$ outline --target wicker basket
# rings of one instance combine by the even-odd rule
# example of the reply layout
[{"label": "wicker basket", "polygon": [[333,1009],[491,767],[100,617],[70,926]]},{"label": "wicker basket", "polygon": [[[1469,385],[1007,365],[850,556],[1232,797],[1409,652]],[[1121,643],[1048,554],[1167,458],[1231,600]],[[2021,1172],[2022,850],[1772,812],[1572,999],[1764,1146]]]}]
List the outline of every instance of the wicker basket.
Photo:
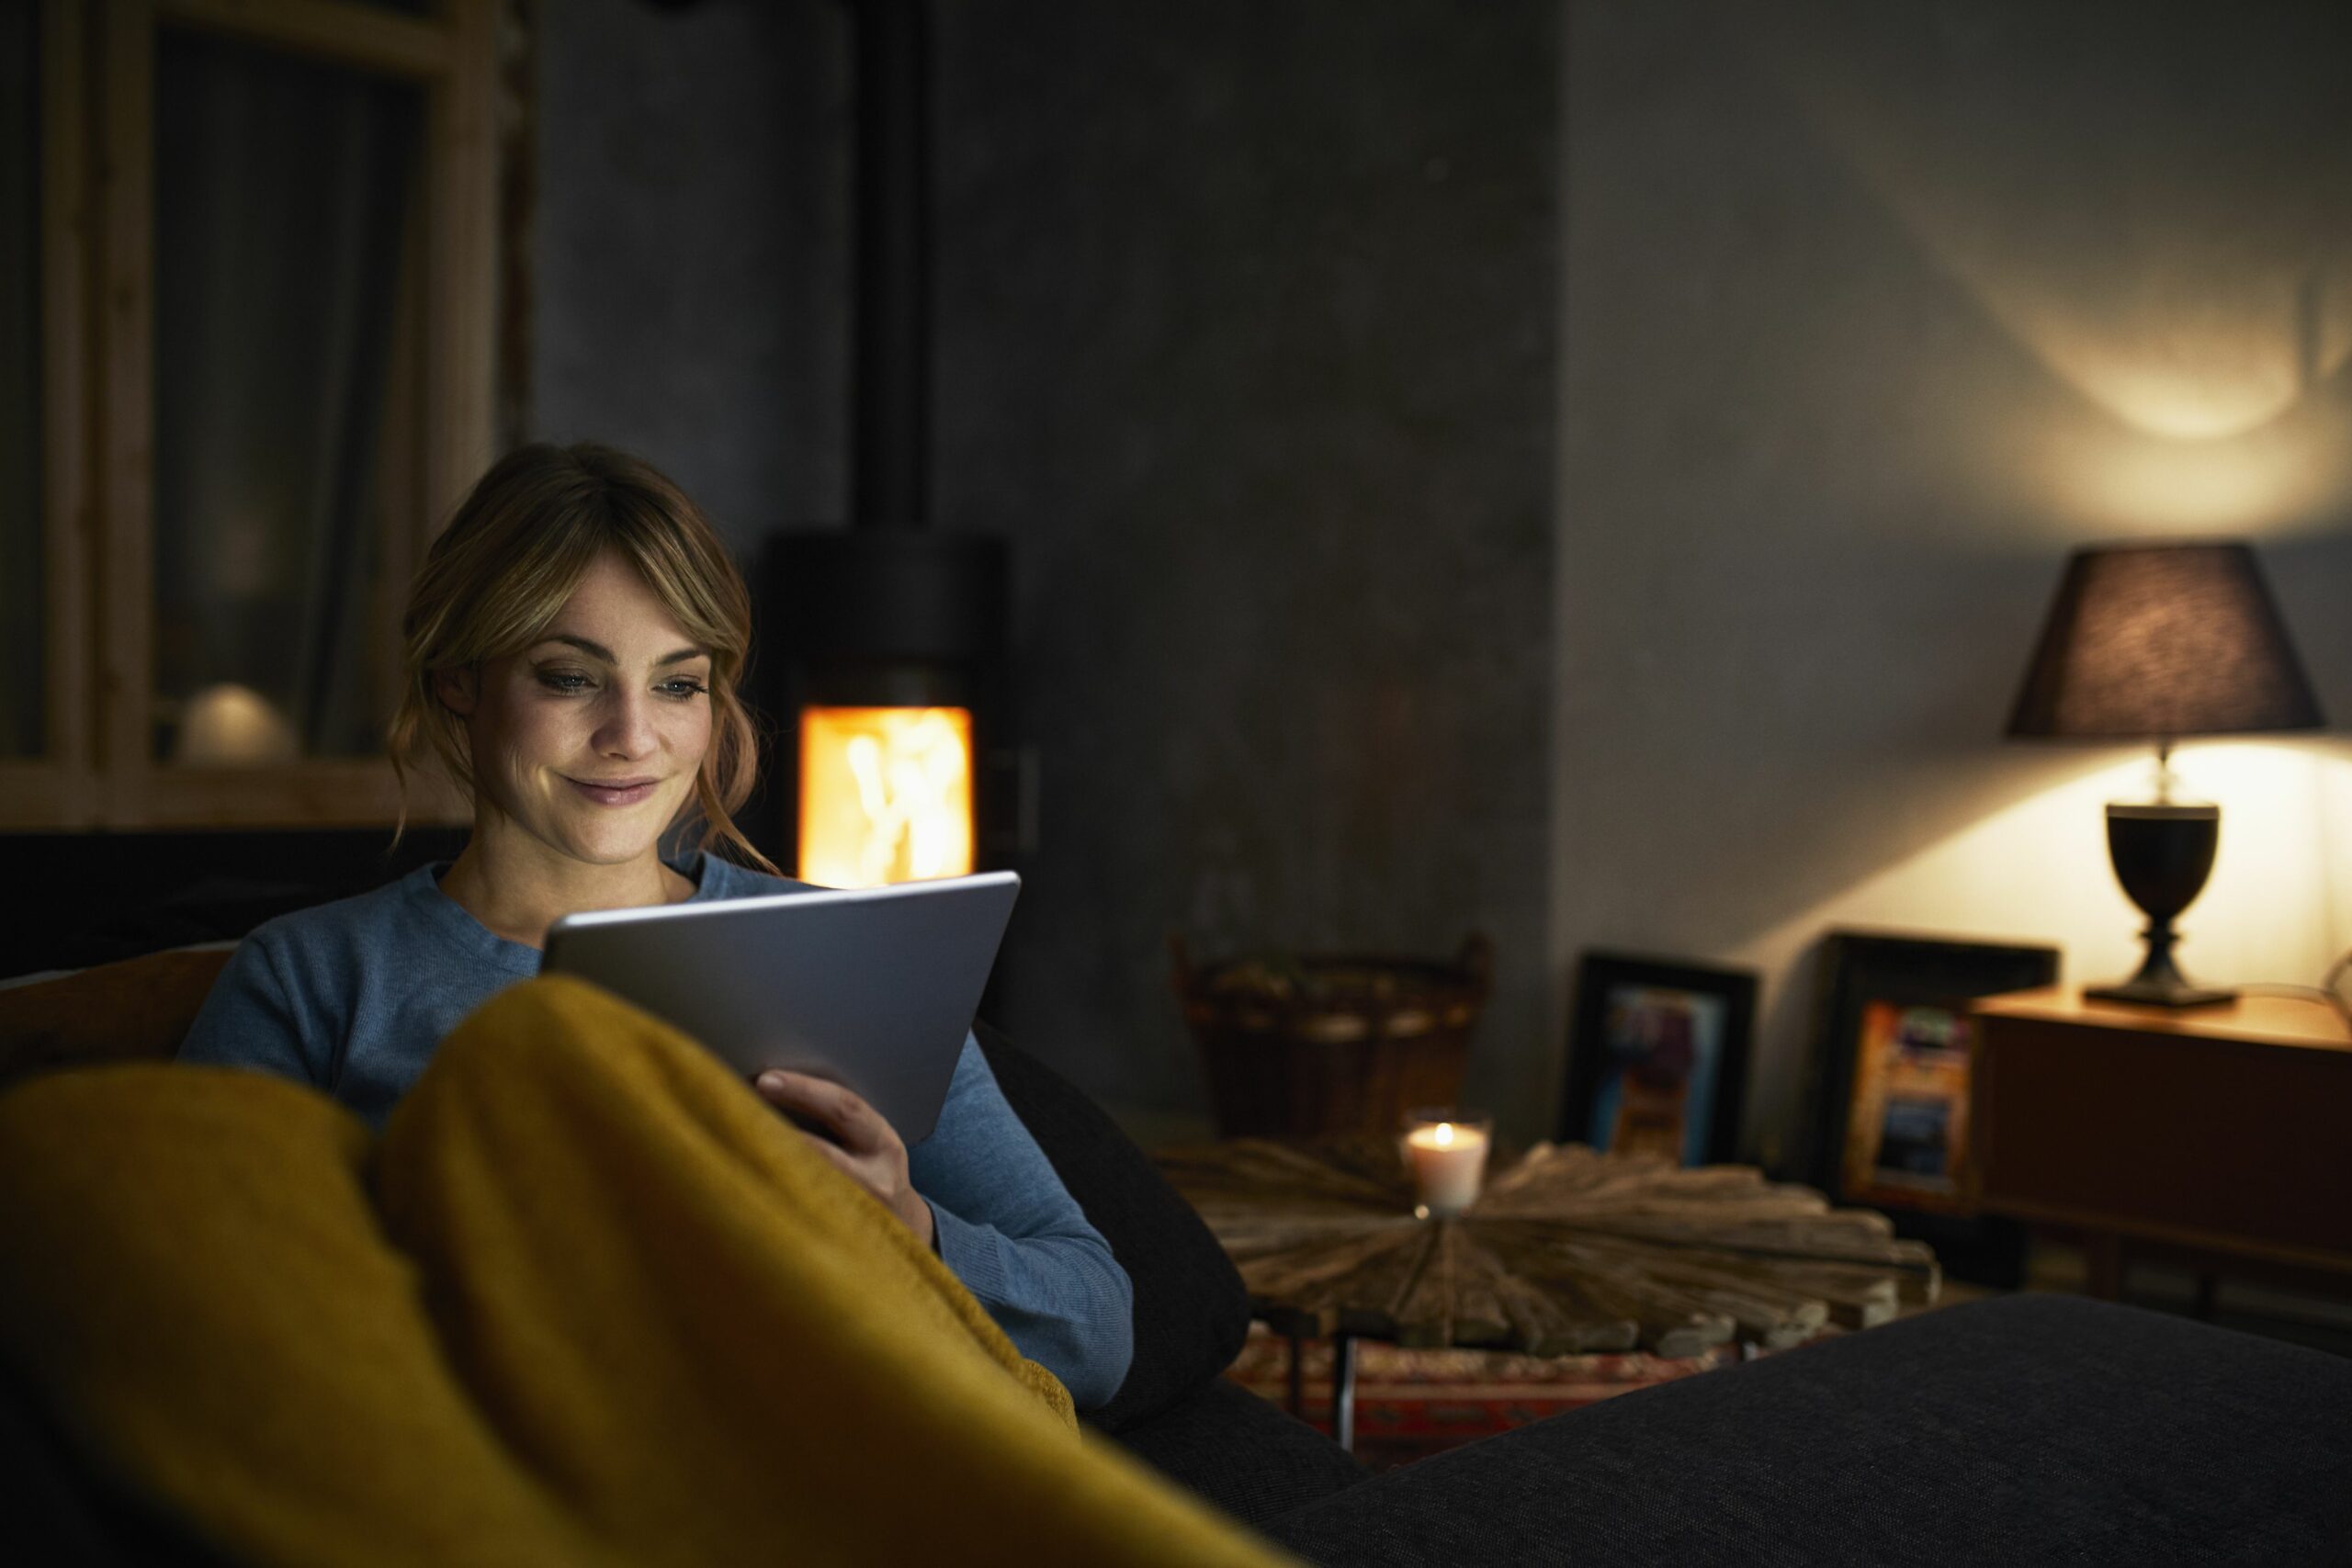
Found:
[{"label": "wicker basket", "polygon": [[1490,989],[1492,949],[1485,936],[1473,934],[1452,962],[1350,955],[1239,958],[1202,969],[1192,964],[1182,939],[1171,939],[1174,989],[1200,1051],[1219,1136],[1302,1136],[1338,1133],[1394,1133],[1408,1108],[1458,1103],[1470,1035]]}]

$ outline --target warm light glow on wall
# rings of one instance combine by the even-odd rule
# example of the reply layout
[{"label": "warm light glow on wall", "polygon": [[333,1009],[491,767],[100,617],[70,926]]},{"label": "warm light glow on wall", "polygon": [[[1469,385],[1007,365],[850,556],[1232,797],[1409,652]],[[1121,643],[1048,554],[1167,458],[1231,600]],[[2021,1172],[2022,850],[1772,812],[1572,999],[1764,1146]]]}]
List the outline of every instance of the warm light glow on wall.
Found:
[{"label": "warm light glow on wall", "polygon": [[[2116,268],[2159,280],[2128,307],[2100,297],[2088,280],[2069,288],[2042,275],[2065,270],[2023,246],[2013,256],[1990,254],[1954,234],[1954,270],[2018,341],[2072,388],[2130,429],[2174,442],[2221,442],[2259,431],[2285,416],[2342,366],[2352,338],[2322,329],[2299,304],[2298,273],[2308,264],[2301,257],[2248,258],[2245,276],[2206,277],[2194,253],[2185,257],[2157,250],[2115,257]],[[1922,209],[1916,223],[1929,231],[1968,227],[1945,223]]]},{"label": "warm light glow on wall", "polygon": [[963,708],[817,707],[802,712],[798,875],[824,886],[855,887],[968,874],[975,868],[971,771],[972,719]]},{"label": "warm light glow on wall", "polygon": [[[2098,257],[2068,254],[2002,220],[1989,190],[1940,186],[1932,170],[1902,162],[1887,140],[1857,138],[1856,168],[1930,257],[2024,350],[2084,402],[2084,415],[2039,429],[2042,486],[2074,525],[2256,536],[2341,492],[2349,474],[2332,379],[2352,350],[2352,330],[2335,318],[2352,307],[2352,285],[2318,289],[2304,256],[2245,257],[2243,275],[2220,275],[2196,244],[2119,246],[2102,271]],[[2114,299],[2119,277],[2135,285]]]},{"label": "warm light glow on wall", "polygon": [[2287,419],[2247,435],[2226,441],[2184,442],[2156,438],[2117,427],[2080,432],[2044,444],[2037,478],[2055,513],[2083,530],[2120,531],[2135,536],[2219,534],[2257,537],[2275,531],[2279,521],[2320,512],[2352,481],[2352,456],[2340,437],[2324,434],[2324,426],[2340,426],[2340,418],[2301,409]]},{"label": "warm light glow on wall", "polygon": [[[2318,144],[2299,178],[2289,128],[2337,90],[2316,66],[2279,84],[2272,111],[2187,124],[2154,88],[2135,97],[2122,85],[2092,107],[2075,80],[2040,62],[2030,40],[2073,37],[2063,21],[2016,19],[1986,31],[1973,53],[1920,42],[1917,31],[1796,27],[1758,35],[1758,47],[1818,140],[1915,245],[1919,256],[2072,399],[2020,399],[2019,382],[1987,364],[1981,418],[1959,420],[1952,436],[2026,481],[2059,532],[2222,533],[2255,538],[2314,523],[2352,483],[2344,369],[2352,360],[2352,224],[2334,197],[2347,153]],[[2152,43],[2132,62],[2117,62],[2118,84],[2152,81]],[[1970,80],[1997,85],[2001,91],[1960,92]]]},{"label": "warm light glow on wall", "polygon": [[2045,359],[2064,369],[2071,383],[2128,423],[2149,434],[2184,442],[2219,441],[2246,434],[2276,419],[2293,405],[2301,392],[2290,344],[2274,331],[2233,342],[2225,338],[2205,344],[2199,362],[2179,365],[2154,364],[2155,355],[2089,340],[2068,343],[2073,335],[2062,326],[2053,327],[2042,350]]},{"label": "warm light glow on wall", "polygon": [[1868,187],[1933,261],[2047,369],[2130,429],[2173,440],[2211,441],[2243,435],[2278,420],[2352,358],[2352,281],[2330,274],[2332,258],[2284,248],[2264,254],[2259,244],[2219,254],[2196,231],[2194,211],[2179,214],[2180,230],[2113,235],[2105,246],[2086,245],[2081,231],[2021,221],[2009,184],[1988,169],[1951,167],[1949,148],[1910,152],[1879,111],[1816,101],[1815,119]]}]

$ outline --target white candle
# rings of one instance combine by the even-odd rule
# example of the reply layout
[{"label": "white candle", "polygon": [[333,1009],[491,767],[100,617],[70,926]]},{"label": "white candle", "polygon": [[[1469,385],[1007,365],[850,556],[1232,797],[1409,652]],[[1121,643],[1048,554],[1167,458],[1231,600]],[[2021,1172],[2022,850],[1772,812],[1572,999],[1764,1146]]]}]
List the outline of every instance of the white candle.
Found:
[{"label": "white candle", "polygon": [[1409,1129],[1405,1144],[1421,1213],[1436,1217],[1458,1214],[1474,1201],[1478,1195],[1489,1139],[1481,1127],[1451,1121]]}]

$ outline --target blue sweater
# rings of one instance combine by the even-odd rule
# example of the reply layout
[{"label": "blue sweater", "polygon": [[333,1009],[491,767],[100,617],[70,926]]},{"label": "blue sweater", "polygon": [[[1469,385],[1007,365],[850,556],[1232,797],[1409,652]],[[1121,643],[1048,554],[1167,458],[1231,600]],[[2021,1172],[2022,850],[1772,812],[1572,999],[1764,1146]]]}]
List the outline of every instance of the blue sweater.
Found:
[{"label": "blue sweater", "polygon": [[[454,1026],[496,992],[539,973],[540,950],[494,936],[439,888],[446,863],[423,868],[374,892],[270,919],[236,949],[194,1022],[178,1059],[266,1071],[315,1086],[379,1127]],[[910,1151],[910,1177],[934,1213],[939,1254],[1023,1353],[1057,1374],[1082,1409],[1107,1403],[1125,1377],[1132,1352],[1132,1282],[1004,1099],[975,1042],[967,1039],[933,1135]],[[799,886],[702,854],[675,865],[697,885],[693,902],[770,894]]]}]

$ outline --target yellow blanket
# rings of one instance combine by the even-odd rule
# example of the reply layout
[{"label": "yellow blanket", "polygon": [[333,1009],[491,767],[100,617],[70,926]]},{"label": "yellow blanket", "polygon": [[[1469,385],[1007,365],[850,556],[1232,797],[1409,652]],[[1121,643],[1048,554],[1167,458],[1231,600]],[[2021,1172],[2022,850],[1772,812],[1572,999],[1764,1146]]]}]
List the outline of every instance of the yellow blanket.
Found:
[{"label": "yellow blanket", "polygon": [[225,1069],[130,1065],[56,1075],[0,1096],[0,1349],[71,1423],[83,1450],[242,1560],[285,1564],[1273,1563],[1275,1552],[1075,1426],[1061,1385],[1017,1350],[932,1253],[691,1041],[589,986],[545,978],[506,991],[455,1031],[380,1136],[309,1089]]}]

